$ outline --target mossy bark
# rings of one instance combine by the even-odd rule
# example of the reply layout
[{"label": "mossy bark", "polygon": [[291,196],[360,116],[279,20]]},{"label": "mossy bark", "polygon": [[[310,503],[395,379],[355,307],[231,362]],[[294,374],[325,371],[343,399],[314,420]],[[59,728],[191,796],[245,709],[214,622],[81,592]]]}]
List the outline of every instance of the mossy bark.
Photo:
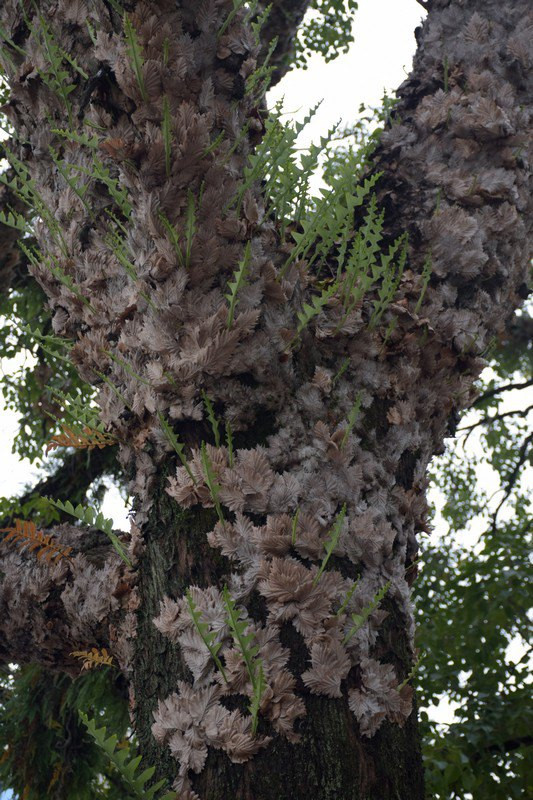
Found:
[{"label": "mossy bark", "polygon": [[[302,742],[294,745],[279,736],[263,751],[244,764],[233,764],[223,752],[210,748],[205,768],[199,776],[192,776],[192,785],[202,800],[349,800],[424,800],[424,784],[416,708],[403,728],[386,722],[372,739],[363,737],[345,699],[332,699],[306,693],[307,714],[298,727]],[[134,724],[146,762],[155,765],[158,778],[166,777],[170,785],[178,773],[178,765],[166,746],[159,745],[152,736],[153,713],[159,700],[176,690],[177,681],[188,676],[178,648],[157,630],[153,623],[163,596],[180,597],[189,585],[205,586],[216,582],[227,567],[227,561],[208,545],[205,534],[216,520],[213,512],[199,509],[185,511],[165,493],[166,468],[160,471],[150,518],[145,530],[145,550],[139,569],[140,605],[133,681],[134,699]],[[377,645],[382,659],[393,662],[400,676],[408,673],[410,660],[402,616],[389,604],[389,618],[385,623]],[[291,666],[298,674],[305,668],[306,648],[298,646],[299,635],[288,624],[282,632],[283,645],[291,647]],[[262,720],[258,731],[272,733]]]}]

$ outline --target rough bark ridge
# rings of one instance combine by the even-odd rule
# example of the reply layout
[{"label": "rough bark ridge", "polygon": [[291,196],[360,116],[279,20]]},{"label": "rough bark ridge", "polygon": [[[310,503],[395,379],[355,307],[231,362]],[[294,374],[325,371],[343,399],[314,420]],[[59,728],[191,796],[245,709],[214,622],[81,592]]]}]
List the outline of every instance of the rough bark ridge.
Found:
[{"label": "rough bark ridge", "polygon": [[[8,110],[21,139],[11,163],[21,175],[31,177],[42,210],[32,271],[50,298],[56,331],[74,338],[73,357],[85,379],[100,384],[102,415],[123,442],[121,457],[132,473],[138,508],[131,550],[138,566],[115,651],[130,681],[134,716],[143,748],[186,798],[302,798],[312,794],[344,800],[424,796],[409,687],[400,685],[411,666],[413,629],[406,572],[416,552],[416,533],[425,526],[425,472],[432,453],[441,448],[450,412],[467,404],[484,348],[520,295],[529,253],[523,216],[529,200],[526,137],[531,115],[527,82],[531,22],[526,3],[435,3],[419,35],[420,54],[376,163],[385,172],[377,189],[389,212],[389,236],[410,232],[410,268],[394,280],[394,302],[382,303],[384,282],[359,292],[362,279],[341,268],[320,311],[299,329],[297,314],[316,292],[316,282],[304,259],[291,257],[264,213],[260,184],[245,175],[246,155],[263,134],[261,74],[254,71],[260,44],[254,39],[244,10],[233,14],[233,2],[138,3],[121,18],[114,4],[41,2],[38,14],[9,1],[2,9],[2,23],[15,44],[6,67],[13,90]],[[209,423],[210,405],[231,436],[224,448]],[[381,590],[387,601],[359,627],[356,621]],[[172,425],[185,445],[177,469],[171,456]],[[68,92],[57,83],[64,51],[70,55]],[[247,706],[254,697],[260,714],[257,733]],[[320,767],[305,770],[310,758],[328,748]],[[433,266],[424,302],[424,259]],[[243,626],[229,623],[232,603]]]}]

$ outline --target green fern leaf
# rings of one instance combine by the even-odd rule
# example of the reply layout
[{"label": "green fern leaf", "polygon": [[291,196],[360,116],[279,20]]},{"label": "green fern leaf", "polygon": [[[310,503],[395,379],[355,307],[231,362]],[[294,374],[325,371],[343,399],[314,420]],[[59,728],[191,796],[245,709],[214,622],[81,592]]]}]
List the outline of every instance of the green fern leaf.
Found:
[{"label": "green fern leaf", "polygon": [[229,292],[224,296],[229,302],[229,308],[227,324],[227,328],[230,329],[234,320],[234,316],[238,293],[244,284],[247,270],[249,266],[251,255],[251,243],[247,242],[245,247],[244,254],[233,276],[233,280],[228,284]]},{"label": "green fern leaf", "polygon": [[375,611],[389,590],[391,582],[389,581],[376,593],[368,605],[363,608],[359,614],[352,614],[351,619],[354,624],[353,625],[343,639],[344,646],[366,622],[371,614]]},{"label": "green fern leaf", "polygon": [[70,500],[64,501],[45,498],[52,506],[77,519],[87,525],[96,528],[104,533],[109,539],[113,547],[122,560],[131,568],[132,564],[125,552],[118,538],[113,530],[114,525],[112,520],[104,517],[102,513],[96,511],[90,507],[85,507],[80,504],[74,507]]},{"label": "green fern leaf", "polygon": [[335,522],[325,543],[325,548],[326,552],[318,571],[313,581],[313,586],[317,585],[324,570],[338,542],[341,533],[344,520],[346,513],[346,504],[344,504]]},{"label": "green fern leaf", "polygon": [[88,732],[97,744],[105,753],[118,771],[129,788],[133,797],[139,800],[178,800],[178,795],[174,792],[167,792],[156,799],[157,794],[165,784],[165,780],[160,780],[148,788],[146,784],[153,776],[155,772],[155,767],[149,767],[139,774],[137,772],[142,759],[141,755],[133,756],[129,746],[117,749],[118,741],[116,734],[108,736],[106,727],[97,728],[95,720],[89,718],[84,712],[79,711],[80,717]]},{"label": "green fern leaf", "polygon": [[228,683],[226,674],[222,664],[218,656],[218,653],[221,647],[221,643],[216,641],[216,633],[210,630],[208,624],[201,619],[201,614],[196,606],[189,589],[187,590],[186,595],[188,605],[191,618],[198,632],[210,654],[214,662],[221,673],[225,682]]}]

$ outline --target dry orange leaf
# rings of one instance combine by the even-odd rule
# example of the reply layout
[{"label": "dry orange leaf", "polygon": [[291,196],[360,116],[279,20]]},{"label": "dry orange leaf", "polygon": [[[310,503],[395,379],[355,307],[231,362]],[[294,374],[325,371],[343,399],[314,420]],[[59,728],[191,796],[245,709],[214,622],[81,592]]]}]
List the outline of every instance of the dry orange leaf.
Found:
[{"label": "dry orange leaf", "polygon": [[72,551],[72,547],[64,547],[50,534],[46,534],[41,530],[37,530],[35,523],[26,520],[16,519],[14,527],[0,529],[0,533],[5,533],[4,542],[11,542],[19,546],[21,550],[27,550],[35,553],[38,559],[43,559],[48,563],[56,562],[64,558],[70,560],[69,556]]}]

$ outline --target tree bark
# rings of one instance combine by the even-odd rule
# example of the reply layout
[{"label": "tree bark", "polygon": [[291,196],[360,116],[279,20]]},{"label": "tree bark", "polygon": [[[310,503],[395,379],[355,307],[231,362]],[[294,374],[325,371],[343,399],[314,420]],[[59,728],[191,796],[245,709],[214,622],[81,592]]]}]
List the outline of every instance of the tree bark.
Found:
[{"label": "tree bark", "polygon": [[[132,544],[136,573],[125,574],[125,588],[101,592],[104,603],[125,596],[89,634],[109,642],[130,682],[133,721],[143,753],[187,800],[302,800],[309,796],[340,800],[422,800],[424,793],[417,725],[406,680],[414,661],[412,612],[409,595],[417,533],[426,528],[426,467],[444,440],[449,416],[469,403],[482,352],[520,299],[530,252],[529,171],[524,149],[530,116],[527,2],[434,2],[418,36],[420,50],[374,164],[383,174],[377,192],[386,209],[386,244],[409,232],[409,269],[394,283],[395,295],[383,302],[386,274],[347,315],[340,299],[346,276],[304,329],[297,314],[316,296],[316,279],[303,258],[295,260],[265,210],[260,181],[246,180],[246,160],[263,135],[261,73],[254,73],[261,43],[254,40],[244,8],[234,14],[233,2],[135,2],[122,20],[115,3],[39,4],[39,15],[9,2],[1,11],[3,26],[17,42],[7,71],[13,91],[8,110],[21,138],[17,156],[42,196],[43,220],[37,227],[40,251],[31,268],[49,297],[56,331],[76,339],[72,354],[83,378],[100,386],[102,417],[117,433],[138,506]],[[63,50],[78,64],[65,95],[46,58],[60,59]],[[257,650],[247,652],[229,622],[232,602]],[[192,603],[221,648],[218,663],[200,635]],[[260,670],[266,684],[260,692],[257,733],[249,710]],[[213,416],[233,432],[233,447],[222,447]],[[83,120],[91,122],[97,141],[80,140]],[[64,640],[83,637],[70,615]],[[383,601],[360,627],[355,623],[380,595]],[[246,273],[247,289],[230,299],[240,273]],[[67,648],[57,647],[52,656],[59,666]],[[87,570],[79,598],[88,592],[91,575]]]}]

